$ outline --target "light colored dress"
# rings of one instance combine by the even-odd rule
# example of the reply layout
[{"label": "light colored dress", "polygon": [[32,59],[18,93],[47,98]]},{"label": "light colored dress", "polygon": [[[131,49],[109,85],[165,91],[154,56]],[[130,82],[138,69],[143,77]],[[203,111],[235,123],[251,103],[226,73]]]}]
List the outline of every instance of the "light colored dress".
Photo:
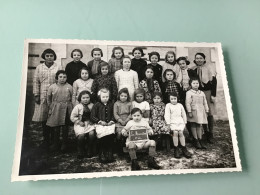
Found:
[{"label": "light colored dress", "polygon": [[[146,101],[142,101],[144,102],[139,103],[135,101],[133,101],[132,104],[132,108],[139,108],[142,112],[149,111],[150,111],[150,106],[148,102]],[[149,118],[142,118],[146,121],[149,122]]]},{"label": "light colored dress", "polygon": [[118,101],[114,103],[114,107],[113,111],[114,113],[114,117],[117,122],[116,125],[117,131],[121,132],[121,131],[124,126],[121,125],[118,121],[119,119],[123,119],[121,120],[128,122],[131,118],[132,103],[130,102],[124,102],[124,103],[120,101]]},{"label": "light colored dress", "polygon": [[173,130],[183,131],[185,129],[185,125],[187,122],[187,120],[186,113],[182,104],[178,103],[174,105],[170,103],[168,103],[165,108],[165,115],[164,115],[166,123],[169,125],[170,123],[170,129]]},{"label": "light colored dress", "polygon": [[62,70],[61,66],[54,63],[49,69],[44,63],[37,66],[35,72],[33,80],[33,93],[35,97],[36,95],[40,97],[40,104],[35,104],[34,114],[32,120],[33,121],[38,122],[42,122],[47,120],[48,116],[47,94],[48,89],[51,85],[55,83],[55,75],[58,70]]},{"label": "light colored dress", "polygon": [[115,72],[115,77],[117,84],[118,91],[123,88],[127,88],[129,92],[131,100],[135,99],[134,98],[134,92],[138,87],[139,82],[137,73],[134,71],[133,70],[125,71],[122,69]]},{"label": "light colored dress", "polygon": [[198,90],[198,91],[191,89],[186,94],[186,106],[187,112],[192,112],[193,117],[192,118],[188,117],[188,121],[190,122],[194,122],[200,124],[207,124],[207,116],[206,112],[209,112],[209,108],[207,102],[206,97],[203,91]]},{"label": "light colored dress", "polygon": [[164,73],[166,69],[170,69],[174,71],[176,75],[176,82],[181,83],[182,79],[181,69],[179,65],[178,64],[172,65],[166,62],[165,63],[164,65],[163,63],[162,78],[163,82],[165,82],[165,80],[163,76]]},{"label": "light colored dress", "polygon": [[84,90],[91,92],[91,88],[94,80],[90,78],[91,79],[89,79],[85,81],[81,79],[76,79],[78,80],[74,81],[73,86],[73,91],[72,102],[74,105],[78,104],[78,103],[77,99],[80,92]]},{"label": "light colored dress", "polygon": [[51,127],[55,127],[65,125],[66,120],[68,115],[69,116],[70,116],[73,106],[71,100],[72,102],[72,87],[71,85],[67,83],[63,85],[57,84],[55,83],[49,87],[47,97],[47,102],[49,106],[49,117],[48,117],[46,125],[50,126]]}]

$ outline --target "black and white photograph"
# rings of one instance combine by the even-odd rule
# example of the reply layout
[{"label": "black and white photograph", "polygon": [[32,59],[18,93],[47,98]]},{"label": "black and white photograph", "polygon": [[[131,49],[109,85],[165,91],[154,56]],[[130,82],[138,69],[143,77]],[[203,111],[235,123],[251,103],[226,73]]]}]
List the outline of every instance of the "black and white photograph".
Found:
[{"label": "black and white photograph", "polygon": [[17,133],[12,177],[12,181],[89,178],[121,176],[225,172],[242,171],[234,121],[221,44],[217,43],[146,42],[134,41],[57,40],[48,39],[26,39],[24,45],[24,54]]}]

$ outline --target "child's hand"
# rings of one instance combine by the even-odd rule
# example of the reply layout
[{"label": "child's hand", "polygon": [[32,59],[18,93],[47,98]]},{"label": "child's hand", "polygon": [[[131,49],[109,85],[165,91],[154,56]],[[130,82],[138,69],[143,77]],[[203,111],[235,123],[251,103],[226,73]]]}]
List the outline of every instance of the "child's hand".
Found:
[{"label": "child's hand", "polygon": [[37,95],[35,97],[35,102],[36,104],[40,104],[40,97],[41,96]]},{"label": "child's hand", "polygon": [[148,132],[149,137],[150,136],[154,134],[152,130],[151,130],[149,131]]},{"label": "child's hand", "polygon": [[79,124],[82,128],[83,127],[85,126],[84,122],[80,121]]},{"label": "child's hand", "polygon": [[213,96],[210,97],[210,102],[213,103],[215,103],[215,97]]},{"label": "child's hand", "polygon": [[97,123],[103,126],[107,126],[107,123],[104,121],[100,121]]},{"label": "child's hand", "polygon": [[193,115],[190,111],[188,114],[191,119],[193,116]]},{"label": "child's hand", "polygon": [[109,121],[111,122],[107,123],[108,126],[113,125],[115,123],[113,121]]},{"label": "child's hand", "polygon": [[118,121],[121,125],[125,125],[123,123],[125,122],[121,119],[118,119]]},{"label": "child's hand", "polygon": [[122,135],[125,137],[129,136],[128,135],[128,132],[126,131],[122,131]]}]

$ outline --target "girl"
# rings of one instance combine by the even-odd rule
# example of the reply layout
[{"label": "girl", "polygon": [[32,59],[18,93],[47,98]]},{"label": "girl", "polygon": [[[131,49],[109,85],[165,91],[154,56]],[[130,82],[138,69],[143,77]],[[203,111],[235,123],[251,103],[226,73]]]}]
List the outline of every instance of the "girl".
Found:
[{"label": "girl", "polygon": [[[80,159],[84,157],[84,152],[85,144],[87,147],[87,157],[92,157],[93,153],[92,151],[93,149],[93,145],[95,138],[94,126],[90,121],[90,116],[91,110],[93,106],[93,103],[91,103],[91,95],[89,91],[84,90],[79,93],[79,94],[77,98],[79,103],[79,104],[74,107],[72,111],[70,119],[74,124],[74,130],[77,140],[78,158]],[[87,146],[85,142],[87,138]]]},{"label": "girl", "polygon": [[111,73],[113,74],[114,73],[118,70],[122,69],[123,65],[122,61],[124,56],[124,51],[122,47],[114,47],[112,51],[111,59],[110,59],[108,63],[111,69]]},{"label": "girl", "polygon": [[176,76],[175,72],[174,71],[170,69],[166,69],[164,73],[165,82],[162,84],[162,88],[163,96],[164,103],[168,103],[169,101],[169,93],[174,92],[176,92],[178,97],[178,101],[181,103],[183,102],[182,95],[182,91],[180,86],[179,83],[175,82]]},{"label": "girl", "polygon": [[96,124],[96,131],[98,140],[100,145],[99,158],[102,163],[112,162],[113,160],[113,152],[112,152],[114,137],[115,128],[113,112],[113,104],[110,100],[110,93],[108,89],[104,88],[103,88],[99,90],[98,95],[99,102],[96,103],[93,107],[91,111],[91,121]]},{"label": "girl", "polygon": [[127,88],[122,88],[118,93],[117,101],[115,102],[114,107],[114,117],[117,122],[116,125],[116,133],[117,145],[118,153],[121,154],[122,154],[123,150],[123,141],[121,133],[122,129],[127,123],[131,118],[131,114],[130,113],[132,109],[132,105],[130,101],[130,96]]},{"label": "girl", "polygon": [[149,122],[150,114],[150,107],[148,102],[146,101],[145,100],[145,91],[142,89],[137,89],[136,91],[135,89],[134,96],[134,101],[132,103],[132,107],[135,108],[137,107],[138,108],[142,111],[143,115],[145,121]]},{"label": "girl", "polygon": [[204,53],[196,53],[194,63],[195,63],[197,67],[195,70],[196,73],[199,78],[200,85],[199,89],[205,93],[208,106],[209,106],[209,114],[207,118],[208,120],[208,125],[206,124],[203,125],[204,131],[205,129],[206,138],[209,143],[213,143],[213,128],[214,120],[213,115],[215,114],[216,110],[215,105],[215,101],[217,85],[216,72],[211,70],[210,66],[206,64],[206,57]]},{"label": "girl", "polygon": [[101,49],[99,48],[94,48],[93,50],[92,48],[91,55],[94,59],[88,62],[87,65],[91,72],[93,80],[94,79],[95,79],[98,74],[98,69],[99,71],[100,65],[101,63],[105,61],[101,60],[101,57],[103,57],[103,53]]},{"label": "girl", "polygon": [[161,85],[162,81],[162,71],[163,69],[161,65],[157,63],[160,61],[160,56],[158,52],[153,52],[149,53],[149,61],[152,63],[147,65],[151,65],[153,67],[154,73],[154,79],[158,81]]},{"label": "girl", "polygon": [[139,82],[137,72],[130,70],[131,62],[131,58],[128,56],[124,56],[123,59],[123,69],[119,70],[115,72],[115,77],[117,84],[118,91],[119,90],[123,88],[127,88],[129,92],[132,101],[133,99],[134,91],[138,88],[138,84]]},{"label": "girl", "polygon": [[134,131],[140,129],[144,129],[147,131],[148,135],[152,135],[153,133],[152,129],[149,125],[147,121],[142,119],[142,111],[138,108],[133,108],[131,112],[131,117],[132,115],[133,120],[130,120],[123,129],[122,131],[122,135],[126,137],[127,137],[126,144],[127,149],[128,149],[132,164],[131,166],[131,170],[140,170],[140,167],[137,161],[136,152],[136,150],[145,149],[149,149],[148,167],[156,169],[160,169],[160,167],[156,162],[154,158],[156,154],[156,144],[154,140],[150,140],[149,141],[148,136],[146,140],[136,141],[131,141],[129,135],[129,134],[132,135],[131,131]]},{"label": "girl", "polygon": [[51,49],[48,49],[44,50],[41,56],[45,61],[41,64],[37,66],[34,74],[33,81],[33,92],[35,100],[35,104],[34,113],[32,120],[32,121],[39,122],[41,123],[43,134],[43,145],[47,147],[49,146],[50,140],[50,129],[47,125],[46,127],[46,123],[48,116],[47,93],[49,86],[55,83],[55,75],[57,71],[62,69],[62,67],[54,62],[55,61],[57,57],[55,52]]},{"label": "girl", "polygon": [[115,79],[113,75],[110,74],[110,69],[108,63],[104,62],[100,64],[99,70],[99,74],[95,79],[94,81],[91,89],[94,95],[94,97],[98,97],[97,96],[98,91],[102,88],[106,88],[110,91],[111,99],[114,103],[116,101],[118,89],[117,91],[117,84]]},{"label": "girl", "polygon": [[137,72],[138,73],[138,77],[139,81],[143,79],[144,77],[144,70],[147,65],[147,62],[140,57],[143,57],[145,55],[142,48],[140,47],[135,47],[132,51],[132,55],[135,57],[132,59],[131,69]]},{"label": "girl", "polygon": [[77,101],[79,95],[81,91],[86,90],[90,92],[91,92],[91,88],[93,83],[93,79],[90,78],[90,72],[88,68],[84,67],[79,71],[79,79],[75,80],[73,84],[73,91],[72,102],[74,106],[79,103]]},{"label": "girl", "polygon": [[191,155],[187,149],[185,145],[185,138],[183,132],[185,128],[185,123],[186,125],[187,121],[186,113],[182,104],[178,103],[178,97],[176,93],[175,92],[171,92],[170,94],[169,92],[169,97],[170,103],[167,104],[165,110],[165,114],[164,116],[167,124],[171,131],[173,135],[174,151],[174,157],[177,158],[181,158],[180,153],[178,145],[180,141],[183,155],[187,158],[191,158]]},{"label": "girl", "polygon": [[209,111],[208,105],[206,99],[206,97],[203,91],[199,90],[199,80],[198,78],[194,78],[190,80],[190,82],[192,89],[189,90],[186,94],[186,107],[188,114],[188,120],[191,124],[191,129],[194,139],[194,144],[197,149],[207,149],[204,145],[201,140],[202,138],[202,133],[201,124],[207,124],[207,114]]},{"label": "girl", "polygon": [[[182,79],[182,76],[180,68],[177,64],[176,66],[176,54],[172,51],[168,51],[165,56],[165,64],[163,64],[163,68],[162,73],[163,75],[166,69],[170,69],[174,71],[176,75],[176,82],[180,83]],[[164,79],[166,78],[162,77],[163,82],[166,80]]]},{"label": "girl", "polygon": [[72,102],[72,86],[66,82],[67,78],[66,72],[63,70],[59,70],[56,74],[55,78],[57,81],[57,83],[51,85],[48,90],[47,97],[47,101],[49,109],[49,116],[46,124],[51,127],[53,127],[54,141],[52,148],[54,150],[58,150],[59,144],[60,131],[62,131],[62,142],[61,151],[65,151],[67,147],[68,129],[68,125],[70,125],[71,124],[70,119],[70,115],[73,107]]},{"label": "girl", "polygon": [[162,140],[162,146],[165,147],[168,152],[170,149],[170,139],[169,133],[170,135],[170,130],[166,124],[164,118],[165,109],[165,105],[162,101],[162,94],[159,92],[155,92],[153,96],[153,104],[150,105],[151,114],[150,123],[153,129],[153,130],[155,137],[156,135],[155,140],[158,140],[161,136]]},{"label": "girl", "polygon": [[145,70],[145,76],[146,78],[140,82],[139,87],[143,89],[144,89],[145,93],[145,98],[148,103],[152,103],[152,97],[154,92],[161,92],[161,89],[158,81],[153,79],[154,77],[154,67],[150,65],[148,65]]},{"label": "girl", "polygon": [[83,54],[81,50],[79,49],[74,49],[71,53],[71,57],[74,60],[67,64],[65,69],[67,76],[67,82],[71,85],[73,85],[74,81],[78,79],[78,77],[79,73],[82,68],[87,68],[87,65],[80,60],[83,58]]}]

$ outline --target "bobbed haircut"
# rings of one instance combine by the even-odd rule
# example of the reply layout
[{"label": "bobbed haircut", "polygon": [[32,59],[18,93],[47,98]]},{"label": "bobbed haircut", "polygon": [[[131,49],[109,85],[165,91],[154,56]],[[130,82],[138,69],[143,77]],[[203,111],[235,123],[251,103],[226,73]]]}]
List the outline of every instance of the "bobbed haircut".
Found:
[{"label": "bobbed haircut", "polygon": [[74,49],[71,53],[71,58],[73,58],[73,53],[75,52],[79,52],[81,56],[82,59],[83,55],[83,54],[81,50],[79,49]]},{"label": "bobbed haircut", "polygon": [[134,52],[137,50],[141,52],[141,57],[143,57],[145,55],[142,48],[140,47],[136,47],[132,50],[132,54],[134,57]]},{"label": "bobbed haircut", "polygon": [[145,100],[145,93],[144,89],[140,88],[139,88],[135,90],[134,93],[134,99],[136,102],[136,95],[138,94],[142,94],[144,98],[144,102]]},{"label": "bobbed haircut", "polygon": [[90,98],[90,102],[92,102],[92,96],[90,92],[86,90],[84,90],[80,92],[77,99],[79,103],[80,101],[81,103],[81,100],[82,96],[87,94],[87,96],[88,94]]},{"label": "bobbed haircut", "polygon": [[92,75],[91,72],[88,67],[84,67],[80,69],[78,76],[78,78],[81,78],[81,73],[84,69],[85,70],[88,72],[89,76],[90,79]]},{"label": "bobbed haircut", "polygon": [[55,75],[55,79],[58,80],[58,76],[61,74],[63,74],[67,76],[67,72],[66,74],[65,70],[58,70]]},{"label": "bobbed haircut", "polygon": [[141,110],[142,109],[137,108],[133,108],[131,111],[131,115],[136,114],[134,113],[138,112],[142,115],[143,114]]},{"label": "bobbed haircut", "polygon": [[173,96],[173,97],[177,97],[177,101],[178,99],[178,94],[174,91],[175,92],[170,92],[168,95],[168,99],[170,102],[170,97]]},{"label": "bobbed haircut", "polygon": [[130,102],[130,96],[129,92],[127,88],[121,88],[123,89],[119,90],[117,97],[117,100],[120,100],[120,96],[122,93],[126,93],[127,95],[127,101]]},{"label": "bobbed haircut", "polygon": [[173,80],[177,79],[176,78],[176,73],[171,69],[166,69],[163,74],[164,79],[167,81],[166,76],[167,72],[172,72],[173,74],[173,78],[174,76]]},{"label": "bobbed haircut", "polygon": [[[205,61],[204,61],[204,65],[206,62],[205,58],[206,60],[206,58],[205,54],[200,52],[196,53],[194,58],[196,59],[196,56],[199,55],[203,57]],[[196,61],[194,60],[193,62],[197,65]]]},{"label": "bobbed haircut", "polygon": [[191,77],[189,81],[189,85],[191,86],[191,83],[194,81],[198,81],[200,86],[200,81],[199,77]]},{"label": "bobbed haircut", "polygon": [[118,47],[114,47],[112,50],[112,54],[111,57],[114,58],[115,58],[115,50],[121,50],[122,54],[122,57],[121,58],[125,57],[124,56],[124,49],[122,47],[116,46]]},{"label": "bobbed haircut", "polygon": [[174,66],[176,63],[176,55],[174,51],[168,51],[165,56],[165,62],[169,63],[168,59],[168,55],[171,54],[175,55],[174,56],[174,61],[172,63]]},{"label": "bobbed haircut", "polygon": [[150,69],[154,72],[155,72],[154,69],[155,68],[151,65],[147,65],[145,68],[145,73],[146,71],[146,70]]},{"label": "bobbed haircut", "polygon": [[103,53],[101,49],[99,48],[94,48],[93,50],[92,48],[91,54],[92,58],[95,51],[99,51],[101,53],[101,57],[103,57]]},{"label": "bobbed haircut", "polygon": [[54,62],[57,58],[57,56],[55,52],[53,52],[55,51],[49,48],[47,49],[45,49],[42,54],[41,57],[42,58],[45,60],[46,60],[45,57],[46,54],[53,54],[54,56]]},{"label": "bobbed haircut", "polygon": [[112,73],[111,72],[111,69],[109,64],[107,62],[103,61],[102,61],[99,66],[98,70],[98,74],[102,74],[101,71],[102,67],[103,67],[107,66],[108,68],[108,74]]},{"label": "bobbed haircut", "polygon": [[162,98],[162,93],[161,92],[157,92],[157,91],[153,93],[152,98],[156,98],[154,97],[159,96],[162,100],[163,96]]},{"label": "bobbed haircut", "polygon": [[160,54],[158,52],[152,51],[154,52],[149,53],[149,61],[151,61],[151,57],[154,55],[156,55],[158,58],[158,63],[160,60]]},{"label": "bobbed haircut", "polygon": [[189,59],[188,61],[187,58],[182,56],[183,57],[180,57],[175,61],[179,64],[180,61],[183,60],[185,61],[186,65],[189,65],[190,63]]}]

